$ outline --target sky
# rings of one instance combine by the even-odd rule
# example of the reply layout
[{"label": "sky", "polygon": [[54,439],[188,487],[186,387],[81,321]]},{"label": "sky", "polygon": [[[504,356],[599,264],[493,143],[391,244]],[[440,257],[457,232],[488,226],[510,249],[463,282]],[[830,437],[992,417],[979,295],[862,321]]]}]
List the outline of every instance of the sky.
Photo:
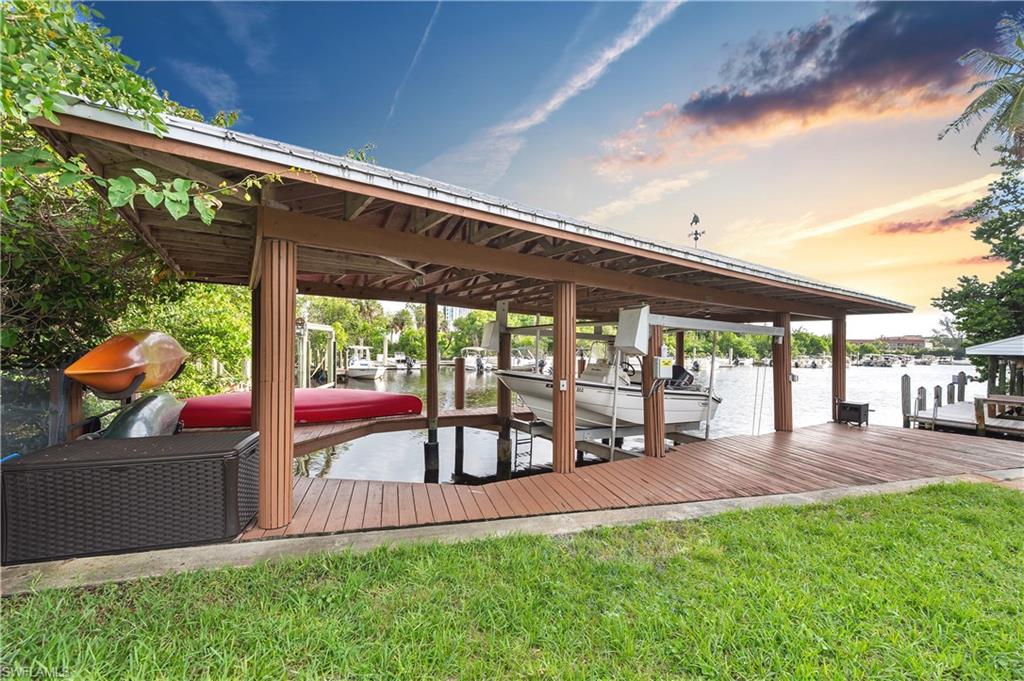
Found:
[{"label": "sky", "polygon": [[[915,314],[850,317],[850,338],[930,332],[940,316],[929,300],[963,274],[990,279],[1002,268],[954,214],[983,194],[994,175],[992,149],[973,150],[971,130],[939,141],[936,135],[964,108],[975,75],[956,60],[971,47],[995,47],[995,23],[1019,4],[971,3],[496,3],[100,2],[105,23],[145,74],[176,100],[211,115],[221,109],[240,110],[239,130],[337,154],[372,142],[377,163],[584,219],[658,241],[690,245],[691,215],[699,214],[702,248],[913,304]],[[802,326],[827,333],[825,323]]]}]

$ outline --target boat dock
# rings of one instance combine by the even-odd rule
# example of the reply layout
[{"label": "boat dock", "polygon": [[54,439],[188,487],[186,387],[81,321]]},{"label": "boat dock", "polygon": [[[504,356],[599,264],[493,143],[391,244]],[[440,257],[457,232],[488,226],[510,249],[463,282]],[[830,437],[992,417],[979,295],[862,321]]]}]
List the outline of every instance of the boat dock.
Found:
[{"label": "boat dock", "polygon": [[756,436],[736,436],[675,446],[663,457],[625,458],[608,463],[579,467],[570,473],[543,473],[476,486],[296,477],[293,481],[293,512],[290,522],[278,528],[260,529],[255,522],[240,535],[239,541],[508,518],[800,492],[1024,467],[1024,456],[1019,443],[923,430],[911,430],[877,425],[858,427],[829,423],[788,432],[773,432]]}]

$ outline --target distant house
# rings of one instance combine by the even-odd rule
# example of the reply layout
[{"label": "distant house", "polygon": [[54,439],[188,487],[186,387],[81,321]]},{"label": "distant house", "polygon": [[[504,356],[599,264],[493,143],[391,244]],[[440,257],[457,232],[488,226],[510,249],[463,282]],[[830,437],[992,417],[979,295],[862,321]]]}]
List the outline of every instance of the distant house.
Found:
[{"label": "distant house", "polygon": [[933,346],[933,340],[920,335],[904,335],[900,336],[882,336],[876,339],[850,340],[849,342],[853,344],[862,344],[871,343],[889,350],[916,350],[931,349]]}]

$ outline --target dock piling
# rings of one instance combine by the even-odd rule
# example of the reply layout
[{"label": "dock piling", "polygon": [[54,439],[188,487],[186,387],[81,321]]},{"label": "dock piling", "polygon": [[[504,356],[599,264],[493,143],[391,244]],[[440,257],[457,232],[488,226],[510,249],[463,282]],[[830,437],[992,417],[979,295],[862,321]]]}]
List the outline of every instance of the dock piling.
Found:
[{"label": "dock piling", "polygon": [[911,424],[911,379],[908,374],[904,374],[901,379],[901,408],[903,419],[903,428],[910,428]]}]

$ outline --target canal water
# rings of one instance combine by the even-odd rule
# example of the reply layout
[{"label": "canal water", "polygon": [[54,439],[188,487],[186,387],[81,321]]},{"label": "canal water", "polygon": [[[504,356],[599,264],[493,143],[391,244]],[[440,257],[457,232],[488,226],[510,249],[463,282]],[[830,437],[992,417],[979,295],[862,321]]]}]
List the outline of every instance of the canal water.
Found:
[{"label": "canal water", "polygon": [[[296,459],[296,474],[319,477],[419,482],[424,480],[423,446],[427,431],[406,431],[371,435]],[[716,369],[715,390],[723,399],[711,428],[711,438],[771,432],[773,426],[772,379],[770,367],[741,366]],[[941,365],[906,367],[850,367],[847,371],[847,397],[850,401],[869,402],[871,423],[897,426],[901,425],[900,396],[901,375],[909,373],[913,389],[927,387],[930,405],[935,385],[946,386],[961,369],[971,377],[974,367]],[[799,427],[827,422],[831,415],[831,369],[792,369],[797,381],[793,383],[794,426]],[[496,433],[487,430],[464,428],[464,473],[482,477],[496,474]],[[388,371],[383,381],[350,380],[346,388],[409,393],[425,398],[426,376],[423,372]],[[496,404],[497,377],[490,373],[481,374],[466,372],[466,407],[489,406]],[[440,482],[450,482],[455,468],[455,428],[444,428],[439,431],[440,454],[439,476]],[[440,409],[454,408],[454,369],[441,367],[439,379]],[[535,437],[532,447],[532,464],[537,465],[551,464],[551,450],[549,441]],[[967,382],[966,399],[984,392],[984,384]],[[626,438],[626,449],[642,450],[641,438]],[[519,447],[526,464],[529,447],[525,443]],[[699,372],[697,382],[707,382],[707,372]],[[703,430],[692,434],[703,436]]]}]

